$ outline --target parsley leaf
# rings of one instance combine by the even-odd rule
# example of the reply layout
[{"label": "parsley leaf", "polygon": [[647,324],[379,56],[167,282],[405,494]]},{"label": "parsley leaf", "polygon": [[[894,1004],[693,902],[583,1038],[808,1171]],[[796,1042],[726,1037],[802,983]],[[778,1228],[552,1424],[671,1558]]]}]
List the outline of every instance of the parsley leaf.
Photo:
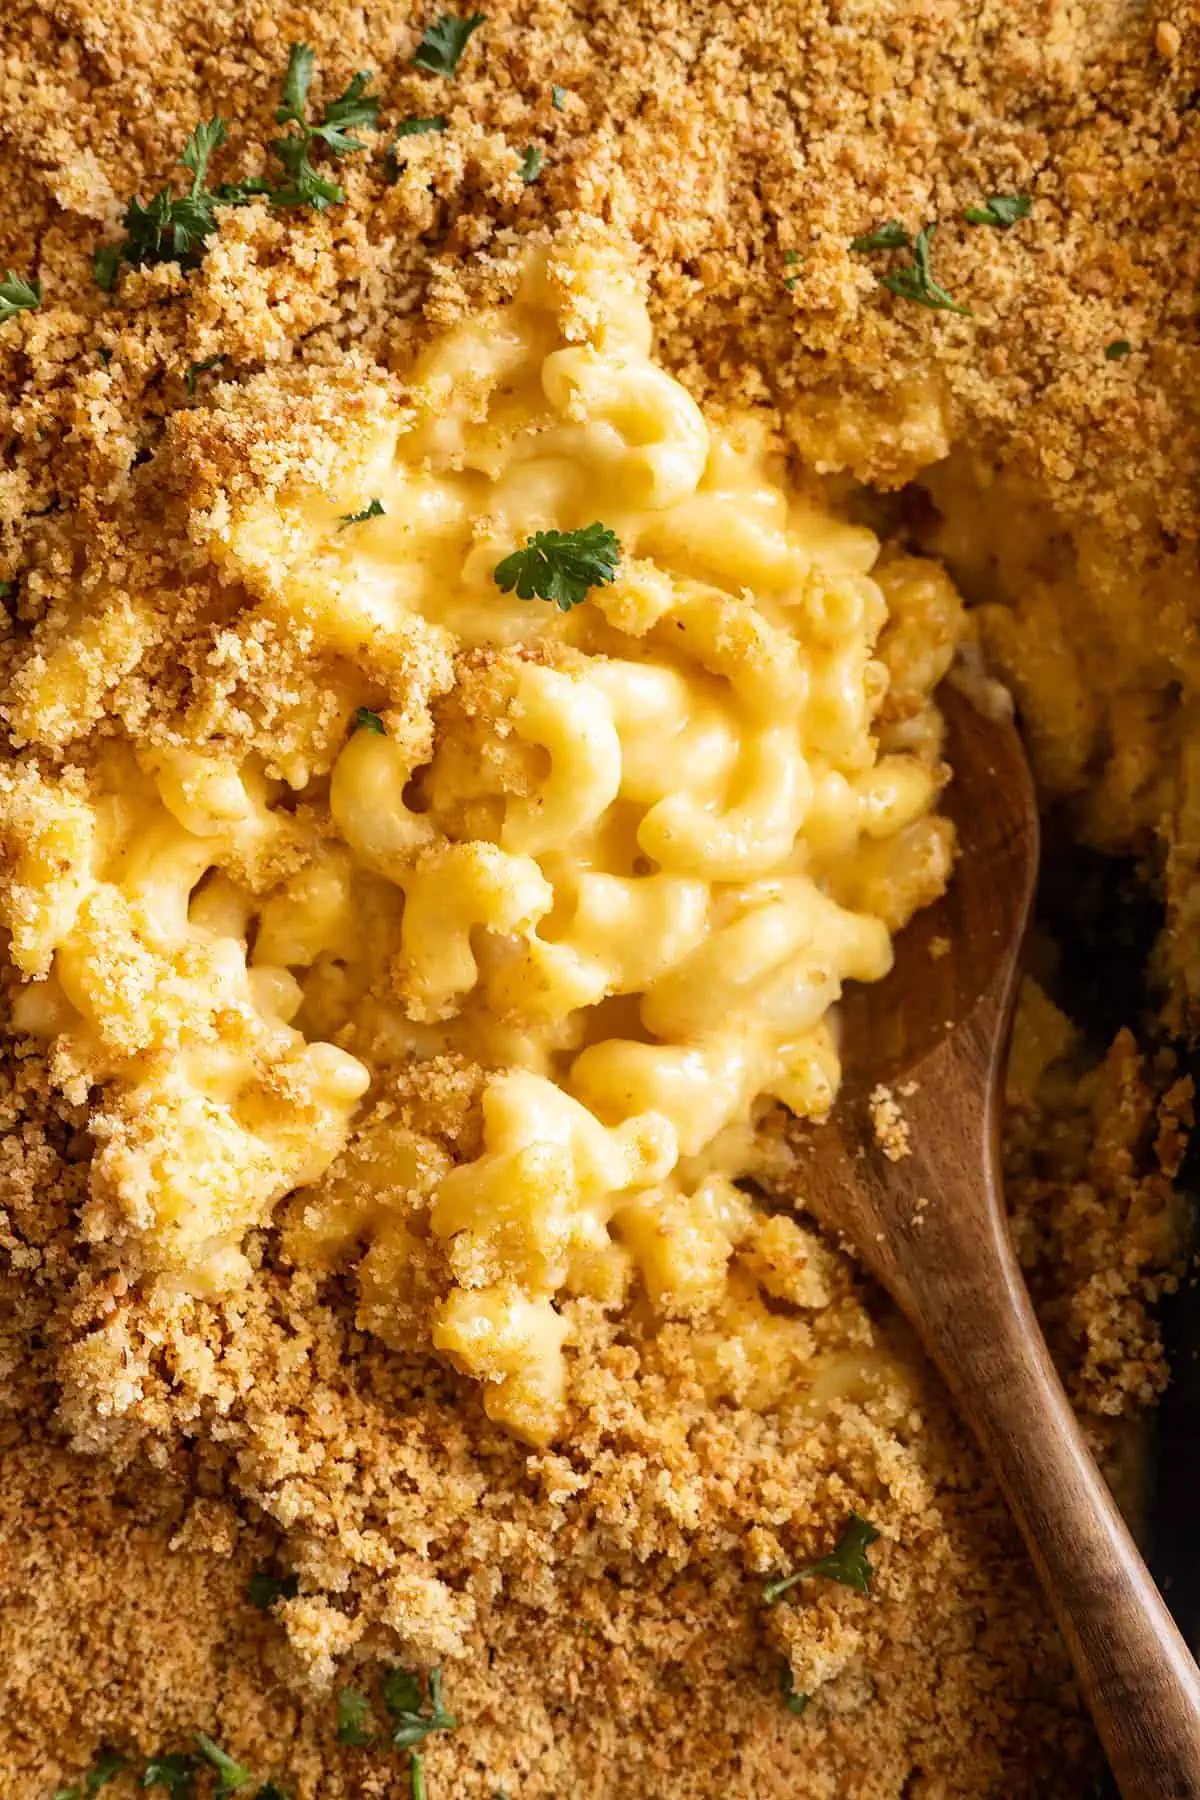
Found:
[{"label": "parsley leaf", "polygon": [[444,132],[447,128],[447,119],[445,115],[412,116],[400,122],[396,129],[396,137],[399,138],[436,132]]},{"label": "parsley leaf", "polygon": [[293,1573],[277,1576],[260,1569],[251,1575],[246,1586],[246,1597],[253,1606],[263,1611],[269,1611],[278,1600],[294,1598],[298,1592],[298,1577]]},{"label": "parsley leaf", "polygon": [[111,1748],[102,1748],[93,1767],[85,1777],[82,1788],[75,1786],[55,1790],[54,1800],[90,1800],[118,1774],[129,1766],[127,1757]]},{"label": "parsley leaf", "polygon": [[769,1607],[774,1606],[785,1593],[806,1577],[814,1575],[835,1581],[865,1595],[871,1594],[872,1569],[866,1551],[881,1535],[873,1525],[852,1511],[838,1543],[833,1551],[783,1578],[764,1587],[762,1594],[763,1603]]},{"label": "parsley leaf", "polygon": [[371,1718],[368,1700],[362,1692],[352,1688],[345,1687],[339,1690],[337,1701],[337,1738],[340,1743],[356,1747],[365,1747],[373,1742],[373,1733],[370,1727]]},{"label": "parsley leaf", "polygon": [[311,162],[310,151],[315,142],[323,142],[338,158],[367,148],[353,133],[353,126],[376,127],[380,99],[364,94],[372,76],[365,70],[355,75],[341,96],[324,107],[319,124],[308,124],[306,117],[308,93],[315,64],[315,53],[307,44],[292,44],[280,102],[275,112],[276,122],[297,127],[271,143],[271,147],[290,179],[270,192],[271,205],[283,207],[308,205],[319,211],[346,198],[340,184],[321,175]]},{"label": "parsley leaf", "polygon": [[217,229],[216,207],[226,202],[207,188],[208,167],[213,154],[226,142],[227,123],[219,116],[197,125],[187,140],[178,162],[193,174],[189,193],[175,197],[167,184],[144,206],[136,195],[129,200],[123,220],[126,236],[120,244],[100,247],[94,254],[93,271],[96,284],[106,292],[112,289],[122,260],[136,267],[172,262],[186,268],[193,267],[201,260],[209,238]]},{"label": "parsley leaf", "polygon": [[970,308],[956,303],[951,296],[933,277],[931,266],[931,245],[936,226],[931,224],[919,231],[912,245],[914,261],[881,278],[881,284],[897,295],[933,310],[941,310],[968,317],[973,316]]},{"label": "parsley leaf", "polygon": [[186,385],[189,396],[195,396],[197,378],[200,374],[210,371],[221,363],[225,359],[221,353],[189,366],[185,374]]},{"label": "parsley leaf", "polygon": [[989,197],[985,206],[973,206],[965,209],[964,219],[973,226],[992,226],[1005,231],[1029,214],[1032,202],[1028,195],[1010,195],[998,195]]},{"label": "parsley leaf", "polygon": [[385,516],[386,510],[379,498],[373,498],[362,511],[339,516],[339,530],[350,524],[356,524],[378,517]]},{"label": "parsley leaf", "polygon": [[423,1759],[414,1749],[410,1756],[410,1784],[411,1800],[427,1800],[427,1791],[424,1778]]},{"label": "parsley leaf", "polygon": [[484,14],[476,13],[466,18],[444,13],[425,30],[413,58],[414,65],[428,72],[449,77],[455,73],[470,37],[486,21]]},{"label": "parsley leaf", "polygon": [[0,581],[0,599],[10,598],[16,592],[16,583],[12,581]]},{"label": "parsley leaf", "polygon": [[849,246],[852,251],[869,252],[881,249],[891,250],[909,248],[911,243],[910,235],[897,220],[890,220],[880,227],[864,235],[858,236],[852,239]]},{"label": "parsley leaf", "polygon": [[280,104],[275,111],[276,122],[281,124],[293,119],[303,124],[309,89],[315,67],[315,51],[305,43],[295,43],[290,46],[288,66],[285,75]]},{"label": "parsley leaf", "polygon": [[566,94],[566,90],[560,86],[554,85],[551,88],[551,100],[553,108],[560,112],[564,110],[564,102]]},{"label": "parsley leaf", "polygon": [[785,1662],[781,1671],[780,1687],[786,1709],[797,1717],[803,1716],[809,1703],[810,1696],[796,1691],[791,1666]]},{"label": "parsley leaf", "polygon": [[536,181],[542,172],[544,161],[544,152],[540,146],[529,145],[522,154],[518,171],[522,182],[528,185]]},{"label": "parsley leaf", "polygon": [[211,1800],[224,1800],[251,1782],[254,1778],[252,1771],[231,1757],[203,1732],[197,1732],[195,1739],[197,1750],[219,1774],[219,1781]]},{"label": "parsley leaf", "polygon": [[29,283],[17,276],[9,269],[5,280],[0,283],[0,323],[4,323],[22,311],[36,310],[41,304],[41,288],[39,282]]},{"label": "parsley leaf", "polygon": [[154,1757],[147,1764],[143,1773],[141,1785],[144,1791],[159,1786],[166,1788],[172,1800],[194,1800],[195,1793],[196,1769],[194,1758],[188,1753],[173,1752]]},{"label": "parsley leaf", "polygon": [[620,543],[611,529],[598,522],[567,534],[552,530],[534,533],[523,547],[502,560],[494,569],[494,580],[504,593],[515,591],[520,599],[540,598],[553,601],[560,611],[567,612],[584,601],[593,587],[607,585],[616,578],[621,552]]},{"label": "parsley leaf", "polygon": [[281,1788],[273,1781],[268,1781],[260,1786],[257,1790],[254,1800],[289,1800],[289,1798]]},{"label": "parsley leaf", "polygon": [[[792,267],[802,264],[804,260],[803,256],[797,251],[792,248],[784,252],[783,260],[785,265]],[[785,287],[791,290],[795,288],[799,279],[798,274],[793,274],[785,278],[784,283]]]},{"label": "parsley leaf", "polygon": [[109,292],[114,285],[122,255],[122,247],[118,245],[97,247],[93,257],[93,275],[95,283],[102,291]]},{"label": "parsley leaf", "polygon": [[1113,361],[1121,360],[1132,353],[1132,344],[1126,340],[1116,340],[1107,345],[1104,352],[1106,360]]},{"label": "parsley leaf", "polygon": [[371,734],[387,736],[386,729],[380,715],[365,706],[361,706],[356,709],[351,726],[351,731],[364,730]]},{"label": "parsley leaf", "polygon": [[424,1710],[426,1702],[420,1678],[398,1670],[390,1670],[383,1679],[382,1690],[385,1707],[395,1723],[392,1741],[395,1748],[414,1750],[433,1732],[453,1730],[458,1720],[446,1711],[442,1702],[442,1678],[440,1668],[433,1668],[428,1675],[428,1713]]}]

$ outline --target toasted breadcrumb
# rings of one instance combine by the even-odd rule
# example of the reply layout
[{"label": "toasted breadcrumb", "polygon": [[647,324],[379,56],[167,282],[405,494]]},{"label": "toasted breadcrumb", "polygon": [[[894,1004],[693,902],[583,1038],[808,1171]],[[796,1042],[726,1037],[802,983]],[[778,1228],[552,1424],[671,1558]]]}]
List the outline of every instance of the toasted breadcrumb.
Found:
[{"label": "toasted breadcrumb", "polygon": [[876,1141],[886,1158],[892,1162],[897,1162],[911,1155],[911,1130],[893,1091],[881,1084],[873,1089],[868,1100],[868,1111]]},{"label": "toasted breadcrumb", "polygon": [[[1073,804],[1082,834],[1124,850],[1170,823],[1168,969],[1183,995],[1196,991],[1195,844],[1165,700],[1191,673],[1200,461],[1192,303],[1200,256],[1180,173],[1196,155],[1200,12],[1185,0],[1157,23],[1117,5],[877,0],[855,12],[818,0],[496,0],[450,85],[410,65],[427,13],[403,0],[274,9],[220,0],[11,0],[0,21],[0,266],[42,281],[43,305],[0,326],[0,563],[9,741],[28,741],[29,696],[55,647],[93,620],[70,704],[35,748],[37,776],[79,783],[78,744],[124,733],[151,746],[219,732],[281,769],[336,716],[298,645],[242,609],[219,575],[224,495],[325,478],[343,432],[403,400],[402,374],[425,337],[512,288],[520,245],[536,231],[631,239],[642,256],[662,358],[712,411],[751,403],[831,490],[925,482],[909,523],[983,599],[981,632],[1025,709],[1043,791]],[[426,1746],[430,1795],[877,1798],[1078,1800],[1098,1763],[1063,1652],[995,1489],[906,1333],[835,1247],[764,1230],[749,1253],[781,1290],[762,1326],[857,1353],[843,1388],[760,1411],[723,1362],[723,1334],[575,1305],[570,1445],[532,1455],[487,1421],[472,1386],[431,1355],[414,1297],[411,1336],[383,1344],[349,1272],[301,1272],[289,1254],[290,1214],[250,1242],[251,1284],[220,1303],[141,1289],[79,1234],[91,1155],[86,1087],[64,1090],[32,1047],[17,1046],[0,1073],[0,1432],[0,1787],[15,1800],[42,1800],[109,1742],[134,1755],[186,1747],[201,1728],[302,1800],[395,1796],[399,1759],[336,1744],[331,1683],[369,1684],[374,1661],[442,1665],[459,1730]],[[1015,1238],[1054,1351],[1094,1445],[1107,1458],[1167,1379],[1152,1307],[1172,1268],[1178,1168],[1191,1094],[1123,1034],[1094,1067],[1043,1016],[1010,1076],[1006,1155]],[[385,125],[441,107],[449,129],[405,140],[389,180],[386,131],[338,168],[347,202],[326,212],[229,209],[199,268],[124,269],[111,296],[92,281],[93,249],[117,241],[125,201],[158,189],[198,118],[231,118],[221,178],[261,172],[289,42],[314,44],[324,98],[373,67]],[[826,1587],[762,1615],[761,1576],[833,1541],[852,1506],[880,1527],[875,1600]],[[973,308],[970,322],[907,305],[879,285],[889,259],[849,251],[850,237],[894,216],[912,230],[936,218],[938,279]],[[467,1155],[478,1128],[477,1071],[441,1065],[407,1101],[413,1125]],[[436,646],[416,635],[385,685],[413,694],[411,730],[452,685]],[[267,1616],[244,1604],[245,1580],[263,1563],[297,1571],[301,1591]],[[963,208],[1014,191],[1033,196],[1030,217],[1005,233],[962,226]],[[1144,705],[1109,676],[1123,606],[1137,635]],[[778,1698],[783,1660],[812,1704],[797,1720]],[[547,152],[536,184],[516,172],[527,143]]]}]

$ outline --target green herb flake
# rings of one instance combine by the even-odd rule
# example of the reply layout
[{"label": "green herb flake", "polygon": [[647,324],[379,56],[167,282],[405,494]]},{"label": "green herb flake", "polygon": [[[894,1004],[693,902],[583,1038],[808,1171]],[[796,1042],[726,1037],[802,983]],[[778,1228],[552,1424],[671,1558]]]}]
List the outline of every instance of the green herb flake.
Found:
[{"label": "green herb flake", "polygon": [[295,1598],[299,1590],[298,1577],[293,1573],[277,1576],[260,1569],[251,1575],[246,1586],[246,1597],[253,1606],[262,1611],[269,1611],[279,1600]]},{"label": "green herb flake", "polygon": [[289,1796],[273,1781],[268,1781],[260,1786],[256,1791],[255,1800],[289,1800]]},{"label": "green herb flake", "polygon": [[[799,252],[793,249],[789,249],[783,253],[783,261],[786,266],[793,268],[803,264],[804,258]],[[799,280],[799,274],[793,274],[785,278],[784,283],[785,287],[792,291]]]},{"label": "green herb flake", "polygon": [[494,570],[494,581],[503,592],[513,592],[524,601],[535,597],[551,601],[564,613],[585,601],[592,588],[613,583],[619,570],[621,547],[615,533],[598,521],[582,529],[565,533],[552,530],[534,533],[523,547],[503,559]]},{"label": "green herb flake", "polygon": [[342,185],[320,174],[311,161],[310,150],[321,143],[339,158],[368,148],[354,133],[355,127],[376,128],[380,99],[364,93],[372,78],[370,71],[359,71],[338,98],[324,107],[319,123],[310,124],[307,119],[308,94],[315,66],[315,52],[304,43],[291,45],[280,104],[275,111],[276,122],[295,128],[271,142],[271,148],[289,176],[288,181],[270,191],[271,204],[277,207],[309,206],[318,212],[345,199]]},{"label": "green herb flake", "polygon": [[1133,347],[1128,340],[1116,340],[1107,345],[1104,352],[1106,360],[1113,361],[1121,360],[1130,355]]},{"label": "green herb flake", "polygon": [[0,325],[23,311],[37,310],[41,302],[41,288],[38,282],[30,283],[17,276],[9,269],[4,281],[0,281]]},{"label": "green herb flake", "polygon": [[564,111],[564,103],[566,96],[566,91],[562,86],[553,85],[550,90],[552,107],[559,112]]},{"label": "green herb flake", "polygon": [[98,358],[106,369],[109,367],[112,361],[112,352],[107,346],[102,346],[97,349],[96,354]]},{"label": "green herb flake", "polygon": [[518,172],[523,183],[529,185],[537,181],[544,167],[544,152],[540,146],[531,145],[526,147],[521,156]]},{"label": "green herb flake", "polygon": [[141,1783],[143,1790],[161,1787],[166,1789],[171,1800],[195,1800],[196,1769],[195,1759],[188,1753],[170,1752],[151,1758],[144,1770]]},{"label": "green herb flake", "polygon": [[364,730],[371,734],[386,736],[386,729],[380,715],[365,706],[361,706],[356,709],[351,726],[351,731]]},{"label": "green herb flake", "polygon": [[931,243],[937,226],[929,225],[920,230],[912,243],[913,262],[881,278],[881,284],[895,294],[932,310],[944,311],[967,317],[973,316],[970,308],[955,302],[953,298],[933,277],[931,265]]},{"label": "green herb flake", "polygon": [[217,227],[217,205],[231,203],[207,187],[210,160],[226,140],[227,123],[218,116],[198,124],[188,138],[178,162],[192,174],[191,190],[178,197],[167,184],[144,206],[136,195],[129,199],[123,221],[126,236],[121,243],[97,248],[93,258],[93,274],[97,285],[105,292],[112,290],[122,261],[137,267],[174,262],[187,269],[197,265]]},{"label": "green herb flake", "polygon": [[453,1730],[457,1725],[457,1718],[446,1711],[442,1698],[442,1678],[440,1668],[434,1668],[428,1674],[428,1702],[420,1678],[399,1670],[391,1670],[385,1675],[382,1686],[384,1704],[395,1725],[391,1742],[397,1749],[414,1751],[432,1732]]},{"label": "green herb flake", "polygon": [[837,1582],[865,1595],[871,1594],[872,1569],[867,1554],[868,1547],[879,1539],[880,1533],[870,1522],[851,1511],[847,1524],[833,1551],[783,1578],[764,1587],[761,1598],[766,1606],[772,1607],[793,1587],[809,1576],[818,1576]]},{"label": "green herb flake", "polygon": [[385,516],[386,510],[381,501],[376,497],[361,511],[339,516],[339,531],[349,525],[358,524],[377,517]]},{"label": "green herb flake", "polygon": [[102,291],[110,292],[114,286],[122,255],[121,245],[110,245],[97,248],[93,256],[93,276],[95,283]]},{"label": "green herb flake", "polygon": [[803,1716],[809,1704],[810,1696],[799,1692],[795,1689],[793,1673],[789,1663],[783,1663],[780,1679],[780,1688],[786,1709],[796,1717]]},{"label": "green herb flake", "polygon": [[891,220],[866,234],[852,238],[849,246],[852,251],[863,252],[871,252],[877,250],[909,249],[911,242],[909,234],[897,220]]},{"label": "green herb flake", "polygon": [[195,396],[197,379],[199,375],[210,371],[219,365],[224,359],[223,354],[218,354],[205,360],[189,366],[185,374],[186,387],[189,396]]},{"label": "green herb flake", "polygon": [[11,581],[0,581],[0,599],[5,599],[11,597],[16,591],[16,583]]},{"label": "green herb flake", "polygon": [[411,1800],[427,1800],[427,1791],[424,1775],[423,1760],[419,1753],[414,1750],[410,1756],[410,1786]]},{"label": "green herb flake", "polygon": [[84,1779],[82,1786],[76,1785],[55,1790],[53,1800],[91,1800],[123,1770],[129,1766],[127,1757],[111,1748],[102,1748],[94,1765]]},{"label": "green herb flake", "polygon": [[1032,203],[1031,196],[1016,194],[990,196],[984,206],[973,206],[966,209],[964,215],[965,221],[973,226],[990,226],[1006,231],[1020,220],[1028,216]]},{"label": "green herb flake", "polygon": [[123,1770],[129,1766],[128,1759],[122,1754],[110,1748],[101,1749],[97,1762],[84,1781],[84,1794],[87,1800],[97,1794]]},{"label": "green herb flake", "polygon": [[232,1758],[205,1733],[198,1732],[194,1738],[198,1752],[217,1772],[219,1780],[211,1800],[225,1800],[254,1780],[252,1771]]},{"label": "green herb flake", "polygon": [[440,115],[414,116],[401,121],[396,130],[397,139],[431,133],[441,133],[446,131],[448,122],[446,116]]},{"label": "green herb flake", "polygon": [[[373,1733],[370,1727],[370,1710],[367,1698],[361,1691],[348,1687],[339,1690],[337,1701],[337,1738],[340,1743],[355,1747],[367,1747],[373,1740]],[[374,714],[369,714],[369,718],[376,719],[376,728],[382,733],[382,726]],[[359,712],[363,713],[368,710],[360,707]]]},{"label": "green herb flake", "polygon": [[454,75],[470,38],[477,29],[485,23],[485,14],[475,13],[466,18],[445,13],[425,30],[413,58],[414,65],[430,73],[449,77]]}]

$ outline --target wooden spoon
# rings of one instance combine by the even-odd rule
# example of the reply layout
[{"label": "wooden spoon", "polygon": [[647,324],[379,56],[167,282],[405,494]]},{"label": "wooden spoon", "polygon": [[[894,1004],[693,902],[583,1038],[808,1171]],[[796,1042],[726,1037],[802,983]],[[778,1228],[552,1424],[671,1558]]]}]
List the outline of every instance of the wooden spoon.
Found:
[{"label": "wooden spoon", "polygon": [[[990,1461],[1046,1591],[1125,1800],[1200,1800],[1200,1675],[1085,1444],[1046,1348],[1012,1249],[1000,1187],[998,1119],[1002,1072],[1038,858],[1038,809],[1017,731],[1000,709],[981,710],[951,688],[943,690],[954,779],[947,798],[959,832],[960,856],[948,894],[899,935],[894,972],[881,985],[848,991],[843,1006],[844,1086],[831,1121],[802,1132],[800,1195],[825,1226],[845,1235],[918,1332]],[[902,1115],[898,1132],[877,1129],[890,1098]]]}]

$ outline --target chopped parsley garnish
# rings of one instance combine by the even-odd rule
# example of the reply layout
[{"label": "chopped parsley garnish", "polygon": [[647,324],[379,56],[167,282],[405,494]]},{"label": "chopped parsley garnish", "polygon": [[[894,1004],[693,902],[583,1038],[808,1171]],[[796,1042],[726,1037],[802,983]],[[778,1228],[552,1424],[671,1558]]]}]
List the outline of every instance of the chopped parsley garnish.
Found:
[{"label": "chopped parsley garnish", "polygon": [[36,310],[41,304],[41,283],[30,283],[17,276],[9,269],[4,281],[0,281],[0,323],[6,322],[22,311]]},{"label": "chopped parsley garnish", "polygon": [[0,581],[0,599],[10,598],[16,592],[16,583],[12,581]]},{"label": "chopped parsley garnish", "polygon": [[348,525],[361,523],[371,519],[385,515],[386,510],[379,499],[375,498],[361,511],[339,516],[339,530]]},{"label": "chopped parsley garnish", "polygon": [[1015,194],[990,196],[984,206],[973,206],[966,209],[964,215],[965,221],[974,226],[991,226],[1005,231],[1029,214],[1032,203],[1030,196]]},{"label": "chopped parsley garnish", "polygon": [[289,181],[271,192],[271,203],[276,206],[311,206],[318,211],[345,199],[342,185],[321,175],[310,160],[310,149],[321,142],[337,157],[365,150],[367,146],[353,134],[353,127],[375,128],[380,101],[364,92],[372,77],[366,70],[355,75],[341,96],[324,107],[319,124],[309,124],[306,117],[308,94],[315,65],[315,53],[309,45],[301,43],[291,45],[281,100],[275,112],[276,122],[296,127],[285,135],[272,141],[271,148],[288,173]]},{"label": "chopped parsley garnish", "polygon": [[147,1764],[143,1773],[141,1785],[144,1791],[160,1786],[166,1789],[171,1800],[195,1800],[196,1767],[194,1758],[187,1753],[171,1752],[152,1758]]},{"label": "chopped parsley garnish", "polygon": [[953,298],[933,277],[931,265],[931,245],[936,226],[931,224],[918,232],[912,244],[913,262],[881,278],[881,284],[897,295],[933,310],[941,310],[964,316],[972,316],[970,308],[956,303]]},{"label": "chopped parsley garnish", "polygon": [[112,351],[105,346],[100,346],[95,353],[105,368],[110,366],[112,359]]},{"label": "chopped parsley garnish", "polygon": [[52,1800],[90,1800],[118,1774],[128,1766],[128,1758],[112,1749],[102,1749],[95,1764],[86,1776],[82,1785],[57,1789]]},{"label": "chopped parsley garnish", "polygon": [[246,1596],[252,1605],[263,1611],[269,1611],[278,1600],[295,1598],[299,1590],[298,1577],[293,1573],[282,1576],[276,1576],[261,1570],[251,1574],[246,1587]]},{"label": "chopped parsley garnish", "polygon": [[110,292],[115,282],[122,255],[122,247],[117,245],[97,247],[93,256],[93,277],[96,285],[105,292]]},{"label": "chopped parsley garnish", "polygon": [[382,1690],[384,1704],[395,1725],[392,1738],[393,1745],[399,1749],[415,1750],[432,1732],[453,1730],[458,1720],[446,1711],[442,1702],[442,1678],[440,1668],[433,1668],[428,1675],[428,1712],[425,1711],[426,1699],[420,1677],[397,1670],[390,1670],[383,1679]]},{"label": "chopped parsley garnish", "polygon": [[411,136],[444,132],[447,128],[447,119],[445,115],[432,115],[428,116],[414,116],[401,121],[396,130],[397,139]]},{"label": "chopped parsley garnish", "polygon": [[881,1536],[875,1527],[852,1511],[834,1551],[764,1587],[762,1593],[763,1604],[770,1607],[799,1582],[810,1576],[818,1576],[837,1582],[865,1595],[871,1594],[872,1569],[867,1554],[868,1547]]},{"label": "chopped parsley garnish", "polygon": [[795,1689],[793,1673],[789,1664],[785,1662],[781,1671],[780,1686],[785,1706],[789,1712],[798,1717],[803,1715],[809,1703],[810,1696],[799,1692]]},{"label": "chopped parsley garnish", "polygon": [[544,161],[544,152],[540,146],[532,145],[526,147],[522,154],[518,170],[522,182],[528,185],[536,181],[542,172]]},{"label": "chopped parsley garnish", "polygon": [[195,1737],[196,1747],[200,1754],[218,1773],[219,1779],[212,1800],[225,1800],[254,1780],[253,1772],[230,1756],[204,1733],[198,1732]]},{"label": "chopped parsley garnish", "polygon": [[521,600],[537,598],[553,601],[560,611],[567,612],[584,601],[592,588],[614,582],[619,566],[621,547],[615,533],[598,521],[584,528],[566,533],[551,530],[534,533],[523,547],[502,560],[494,570],[494,580],[504,593],[515,591]]},{"label": "chopped parsley garnish", "polygon": [[380,715],[365,706],[361,706],[356,709],[351,726],[351,731],[364,730],[371,734],[380,735],[386,735],[386,729]]},{"label": "chopped parsley garnish", "polygon": [[1107,345],[1104,352],[1106,360],[1113,361],[1121,360],[1132,353],[1132,344],[1126,340],[1116,340]]},{"label": "chopped parsley garnish", "polygon": [[194,396],[196,389],[196,382],[199,375],[210,371],[219,365],[224,359],[223,354],[217,354],[203,361],[190,365],[186,371],[185,378],[188,396]]},{"label": "chopped parsley garnish", "polygon": [[339,1690],[337,1701],[337,1738],[340,1743],[355,1747],[367,1747],[373,1740],[369,1702],[363,1693],[353,1688],[345,1687]]},{"label": "chopped parsley garnish", "polygon": [[859,252],[871,252],[877,250],[909,249],[911,242],[909,234],[897,220],[890,220],[883,225],[866,234],[853,238],[850,242],[850,249]]},{"label": "chopped parsley garnish", "polygon": [[268,1781],[260,1786],[257,1790],[254,1800],[289,1800],[289,1796],[273,1781]]},{"label": "chopped parsley garnish", "polygon": [[97,285],[108,292],[114,284],[122,260],[135,267],[174,262],[185,268],[194,267],[203,255],[208,239],[217,229],[216,207],[222,203],[206,186],[210,159],[226,140],[226,122],[218,116],[195,127],[177,161],[193,175],[190,191],[179,197],[165,184],[145,207],[136,195],[129,200],[123,220],[126,236],[122,243],[103,247],[95,251],[93,269]]},{"label": "chopped parsley garnish", "polygon": [[485,15],[476,12],[467,18],[445,13],[426,29],[413,58],[414,65],[428,72],[448,77],[454,75],[471,36],[485,21]]},{"label": "chopped parsley garnish", "polygon": [[[792,248],[784,252],[783,260],[785,265],[792,267],[802,264],[804,259],[799,252]],[[790,290],[794,289],[799,279],[798,274],[793,274],[785,278],[784,285]]]},{"label": "chopped parsley garnish", "polygon": [[551,100],[553,108],[560,112],[564,110],[564,102],[566,94],[566,90],[560,86],[554,85],[550,89],[551,95]]},{"label": "chopped parsley garnish", "polygon": [[410,1786],[411,1800],[427,1800],[427,1791],[424,1777],[423,1760],[417,1751],[413,1751],[410,1756]]}]

